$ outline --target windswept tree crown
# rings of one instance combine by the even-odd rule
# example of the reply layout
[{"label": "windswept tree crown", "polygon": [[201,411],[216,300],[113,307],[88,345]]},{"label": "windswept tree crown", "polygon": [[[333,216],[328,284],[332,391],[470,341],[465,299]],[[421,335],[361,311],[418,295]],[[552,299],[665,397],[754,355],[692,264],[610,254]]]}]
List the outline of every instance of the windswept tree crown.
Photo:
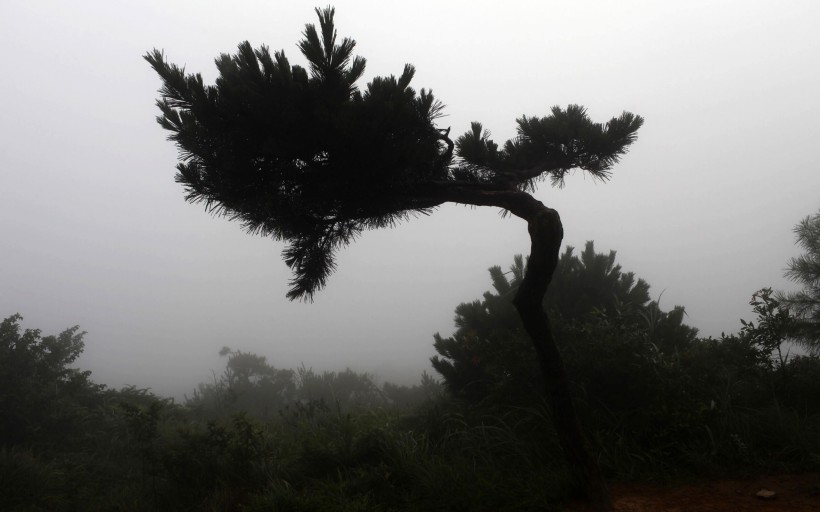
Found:
[{"label": "windswept tree crown", "polygon": [[454,142],[435,124],[444,106],[429,91],[410,88],[415,69],[408,63],[398,76],[375,77],[362,91],[355,85],[365,70],[366,59],[352,55],[356,42],[347,37],[339,41],[333,21],[334,8],[318,9],[319,27],[308,23],[298,46],[308,63],[307,68],[291,64],[282,51],[272,53],[264,45],[255,51],[246,40],[234,55],[223,54],[215,60],[219,75],[214,85],[205,85],[200,74],[187,74],[184,68],[168,63],[162,51],[156,49],[144,56],[161,78],[158,121],[181,151],[175,180],[184,185],[189,202],[203,202],[209,211],[241,222],[245,230],[288,242],[283,258],[295,273],[288,298],[311,298],[334,269],[334,250],[350,242],[362,230],[389,226],[414,214],[425,213],[446,201],[507,207],[486,197],[474,203],[469,194],[497,191],[523,191],[545,176],[560,184],[571,169],[579,168],[605,180],[611,167],[635,139],[643,118],[626,112],[604,124],[592,123],[581,106],[554,107],[548,116],[518,118],[518,136],[499,148],[479,123],[473,123],[471,130]]}]

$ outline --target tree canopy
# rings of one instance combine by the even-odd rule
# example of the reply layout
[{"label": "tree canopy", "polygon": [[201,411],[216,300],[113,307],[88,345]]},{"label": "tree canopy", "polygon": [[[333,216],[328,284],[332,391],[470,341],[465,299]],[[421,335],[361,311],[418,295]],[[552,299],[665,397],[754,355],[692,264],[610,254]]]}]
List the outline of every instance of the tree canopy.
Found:
[{"label": "tree canopy", "polygon": [[[592,343],[621,344],[626,351],[636,351],[636,345],[654,345],[656,350],[671,353],[688,348],[696,338],[697,330],[683,324],[684,308],[677,306],[668,312],[661,311],[657,302],[650,300],[648,283],[631,272],[623,272],[620,265],[615,263],[616,252],[597,253],[591,240],[578,255],[570,245],[561,255],[543,304],[553,320],[553,327],[565,356],[581,350],[589,350]],[[504,401],[531,401],[541,389],[536,358],[511,301],[524,276],[524,258],[518,254],[506,273],[498,265],[489,269],[494,291],[484,292],[483,299],[459,304],[455,311],[456,331],[448,339],[436,334],[434,345],[438,354],[432,358],[433,367],[441,374],[448,389],[456,395],[474,401],[481,401],[494,394]],[[580,372],[577,365],[572,368],[574,378],[578,380]],[[635,344],[627,346],[627,339],[634,339]]]},{"label": "tree canopy", "polygon": [[365,70],[366,59],[354,55],[355,40],[337,37],[333,8],[317,9],[319,27],[308,23],[298,46],[308,66],[292,65],[283,51],[272,52],[265,45],[255,51],[248,42],[241,43],[235,55],[222,54],[215,60],[219,75],[214,85],[206,85],[201,77],[167,61],[163,52],[155,49],[144,57],[162,78],[159,122],[181,151],[175,179],[185,187],[188,201],[204,203],[209,211],[241,222],[245,230],[287,242],[283,257],[294,273],[289,299],[310,299],[334,270],[334,252],[364,230],[389,226],[416,214],[426,214],[445,201],[496,206],[521,214],[522,200],[515,193],[532,187],[537,180],[547,177],[559,185],[573,168],[583,169],[596,178],[607,179],[611,167],[635,139],[643,118],[626,112],[604,123],[594,123],[581,106],[553,107],[547,116],[523,116],[517,120],[517,136],[499,148],[479,122],[454,142],[436,123],[444,107],[430,90],[411,87],[415,67],[407,63],[399,75],[377,76],[361,90],[356,83]]},{"label": "tree canopy", "polygon": [[87,395],[92,395],[100,389],[89,380],[91,372],[78,370],[72,366],[84,349],[84,333],[76,326],[65,330],[58,335],[43,336],[39,329],[21,329],[22,318],[18,313],[0,321],[0,446],[37,439],[61,432],[65,435],[78,425],[73,420]]}]

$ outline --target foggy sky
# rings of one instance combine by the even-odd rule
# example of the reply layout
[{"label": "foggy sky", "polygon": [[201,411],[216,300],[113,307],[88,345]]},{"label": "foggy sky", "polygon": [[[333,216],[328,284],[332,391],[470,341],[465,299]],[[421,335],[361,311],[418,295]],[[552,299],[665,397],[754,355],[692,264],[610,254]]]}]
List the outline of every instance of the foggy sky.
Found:
[{"label": "foggy sky", "polygon": [[[337,271],[312,305],[286,300],[290,272],[281,260],[282,243],[245,234],[238,225],[206,214],[202,206],[184,203],[182,188],[174,182],[176,150],[156,123],[154,102],[160,81],[141,56],[154,47],[164,49],[169,60],[214,81],[214,58],[245,40],[285,51],[292,63],[304,63],[296,47],[305,24],[317,21],[310,2],[126,1],[5,1],[0,4],[0,41],[5,49],[0,94],[0,318],[21,312],[25,325],[52,334],[77,324],[88,333],[81,367],[94,371],[93,380],[115,386],[131,384],[178,396],[222,369],[217,353],[223,345],[264,355],[276,366],[366,370],[388,379],[409,383],[429,367],[434,332],[450,335],[455,305],[479,298],[490,286],[488,266],[507,266],[530,246],[524,222],[489,209],[449,206],[390,230],[369,232],[339,254]],[[618,250],[618,263],[649,282],[663,309],[685,305],[688,323],[713,336],[738,330],[740,318],[752,319],[748,299],[759,287],[790,288],[782,276],[788,258],[797,255],[792,226],[820,208],[817,150],[820,79],[820,2],[784,2],[739,1],[670,3],[649,1],[589,2],[335,2],[338,34],[357,39],[357,53],[369,60],[362,86],[375,75],[399,74],[407,61],[416,65],[415,88],[431,88],[448,107],[439,125],[457,136],[480,120],[499,144],[514,135],[516,117],[546,114],[552,105],[583,104],[594,120],[604,121],[626,109],[647,119],[638,139],[605,185],[576,173],[561,190],[543,184],[535,196],[562,214],[566,244],[578,247],[593,239],[599,251]]]}]

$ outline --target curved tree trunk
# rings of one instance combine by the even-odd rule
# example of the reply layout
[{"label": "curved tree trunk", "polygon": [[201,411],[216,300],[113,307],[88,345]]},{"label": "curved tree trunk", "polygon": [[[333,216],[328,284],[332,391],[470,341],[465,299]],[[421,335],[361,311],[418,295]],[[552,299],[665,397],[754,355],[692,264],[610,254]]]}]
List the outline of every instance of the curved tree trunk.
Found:
[{"label": "curved tree trunk", "polygon": [[558,213],[540,203],[541,210],[527,219],[531,242],[531,251],[524,278],[513,302],[535,347],[545,381],[547,394],[552,410],[554,423],[572,474],[598,511],[612,511],[609,494],[598,465],[583,436],[572,400],[563,362],[553,337],[548,316],[543,307],[543,299],[557,264],[563,236],[563,229]]},{"label": "curved tree trunk", "polygon": [[505,209],[514,215],[527,221],[531,242],[531,250],[525,274],[513,302],[536,350],[544,380],[546,393],[551,406],[554,424],[571,473],[590,502],[598,512],[609,512],[613,510],[608,490],[597,463],[583,435],[572,400],[563,361],[552,334],[549,318],[543,307],[543,300],[558,262],[563,235],[563,228],[558,212],[548,207],[524,191],[500,187],[496,184],[471,183],[467,184],[438,183],[416,197],[424,197],[427,202],[425,206],[432,207],[445,202],[451,202],[481,206],[493,206]]}]

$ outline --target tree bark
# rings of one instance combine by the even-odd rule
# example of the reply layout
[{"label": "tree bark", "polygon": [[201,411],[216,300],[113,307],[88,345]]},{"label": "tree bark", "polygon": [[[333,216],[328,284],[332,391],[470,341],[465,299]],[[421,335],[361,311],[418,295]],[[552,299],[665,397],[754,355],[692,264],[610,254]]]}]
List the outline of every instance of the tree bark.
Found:
[{"label": "tree bark", "polygon": [[558,262],[563,235],[563,228],[558,212],[546,206],[526,192],[486,183],[437,183],[414,197],[429,208],[447,202],[451,202],[481,206],[493,206],[505,209],[514,215],[527,221],[531,242],[531,250],[525,274],[513,302],[536,350],[553,416],[553,420],[570,472],[584,494],[598,512],[607,512],[613,510],[608,490],[597,462],[584,437],[572,400],[568,380],[561,355],[555,343],[548,316],[543,307],[543,300]]},{"label": "tree bark", "polygon": [[531,243],[531,250],[525,274],[513,302],[534,345],[545,381],[547,395],[552,409],[554,424],[572,475],[596,510],[606,512],[613,510],[608,490],[597,463],[583,435],[573,403],[562,359],[552,334],[549,318],[543,307],[543,299],[558,261],[563,234],[563,229],[558,213],[538,202],[541,207],[539,212],[527,219]]}]

